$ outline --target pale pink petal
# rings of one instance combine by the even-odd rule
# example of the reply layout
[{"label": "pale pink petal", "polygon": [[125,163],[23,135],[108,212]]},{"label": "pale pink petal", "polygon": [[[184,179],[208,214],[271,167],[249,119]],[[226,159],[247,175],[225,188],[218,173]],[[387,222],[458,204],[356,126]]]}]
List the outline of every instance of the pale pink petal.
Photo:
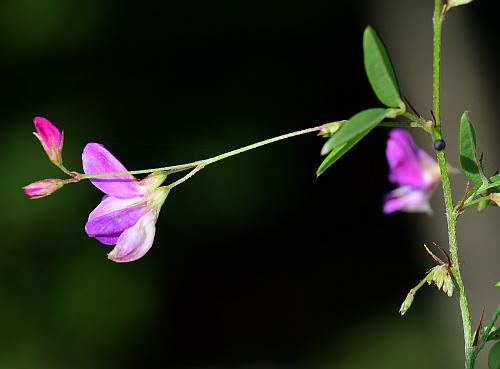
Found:
[{"label": "pale pink petal", "polygon": [[386,195],[384,202],[384,206],[383,210],[384,214],[389,214],[397,211],[410,212],[423,212],[428,214],[432,214],[432,210],[429,203],[429,199],[432,194],[432,190],[427,190],[415,189],[409,186],[403,186],[397,188]]},{"label": "pale pink petal", "polygon": [[156,211],[151,210],[142,216],[134,226],[125,230],[120,236],[114,249],[108,254],[108,258],[116,262],[130,262],[138,259],[145,255],[152,245],[154,240],[155,233]]},{"label": "pale pink petal", "polygon": [[[128,170],[102,145],[97,143],[89,143],[84,148],[82,156],[83,169],[86,174],[108,173],[119,172],[124,172]],[[142,194],[135,178],[131,175],[116,176],[91,179],[90,180],[95,186],[105,193],[117,197],[128,197],[141,196]]]}]

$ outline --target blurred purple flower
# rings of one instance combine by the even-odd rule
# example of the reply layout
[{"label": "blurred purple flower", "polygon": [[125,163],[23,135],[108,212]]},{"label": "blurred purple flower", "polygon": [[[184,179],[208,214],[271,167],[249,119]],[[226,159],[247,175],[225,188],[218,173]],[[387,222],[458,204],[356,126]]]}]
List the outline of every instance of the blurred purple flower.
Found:
[{"label": "blurred purple flower", "polygon": [[388,214],[398,211],[409,212],[425,212],[431,215],[432,211],[428,200],[440,181],[440,173],[438,164],[425,152],[417,147],[409,133],[402,129],[393,129],[390,133],[386,149],[386,155],[389,166],[389,180],[394,183],[400,186],[387,194],[384,201],[383,213]]},{"label": "blurred purple flower", "polygon": [[[115,176],[89,179],[94,185],[106,194],[99,205],[91,212],[84,229],[88,235],[107,245],[116,245],[107,257],[116,262],[129,262],[141,258],[152,246],[155,234],[155,225],[161,208],[169,192],[168,187],[159,187],[168,175],[164,173],[153,173],[141,181],[130,175]],[[128,171],[103,145],[95,143],[88,143],[84,149],[82,159],[84,172],[88,174],[122,172]]]},{"label": "blurred purple flower", "polygon": [[62,164],[63,134],[46,118],[36,116],[33,120],[35,127],[36,131],[38,131],[33,133],[39,140],[48,156],[50,161],[57,166],[63,165]]}]

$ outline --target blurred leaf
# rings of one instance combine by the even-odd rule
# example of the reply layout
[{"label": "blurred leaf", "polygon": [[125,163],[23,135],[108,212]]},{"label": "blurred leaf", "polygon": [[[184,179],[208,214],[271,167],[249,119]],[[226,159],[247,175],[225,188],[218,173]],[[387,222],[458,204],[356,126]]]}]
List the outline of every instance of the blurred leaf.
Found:
[{"label": "blurred leaf", "polygon": [[490,350],[488,357],[488,365],[489,369],[500,369],[500,342],[497,342]]},{"label": "blurred leaf", "polygon": [[458,6],[465,5],[473,1],[474,0],[448,0],[447,6],[449,7],[447,8],[452,8]]},{"label": "blurred leaf", "polygon": [[460,162],[465,174],[470,181],[476,184],[482,184],[484,175],[482,173],[479,161],[476,155],[476,136],[475,131],[469,119],[467,112],[464,112],[461,118],[460,127]]},{"label": "blurred leaf", "polygon": [[337,133],[336,133],[328,140],[327,140],[322,149],[322,153],[327,153],[343,144],[356,139],[379,124],[386,116],[386,109],[380,108],[375,108],[371,109],[368,109],[358,113],[352,117],[341,126]]},{"label": "blurred leaf", "polygon": [[500,287],[500,280],[498,283],[497,281],[496,287]]},{"label": "blurred leaf", "polygon": [[500,174],[497,174],[497,175],[490,177],[488,181],[489,183],[488,188],[489,192],[500,192]]},{"label": "blurred leaf", "polygon": [[403,107],[404,103],[402,102],[396,77],[388,54],[382,41],[375,30],[369,26],[365,29],[363,38],[364,60],[366,73],[373,90],[380,101],[390,107]]},{"label": "blurred leaf", "polygon": [[500,338],[500,328],[498,327],[493,327],[488,336],[487,341],[495,340],[499,340]]}]

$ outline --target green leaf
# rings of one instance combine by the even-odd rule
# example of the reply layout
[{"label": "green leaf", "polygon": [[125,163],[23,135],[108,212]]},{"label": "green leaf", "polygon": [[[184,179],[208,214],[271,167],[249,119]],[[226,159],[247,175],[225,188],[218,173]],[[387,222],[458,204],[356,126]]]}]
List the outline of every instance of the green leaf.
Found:
[{"label": "green leaf", "polygon": [[500,287],[500,280],[498,283],[497,281],[496,287]]},{"label": "green leaf", "polygon": [[327,169],[332,165],[346,153],[364,137],[372,130],[370,129],[358,137],[337,147],[333,149],[330,153],[323,161],[317,170],[315,175],[319,176]]},{"label": "green leaf", "polygon": [[497,342],[490,350],[488,357],[488,365],[489,369],[500,369],[500,342]]},{"label": "green leaf", "polygon": [[398,107],[403,108],[404,104],[401,99],[397,80],[388,54],[382,41],[375,30],[369,26],[364,31],[363,39],[364,61],[366,73],[373,90],[380,101],[387,106],[392,107]]},{"label": "green leaf", "polygon": [[490,177],[488,181],[489,183],[487,187],[487,188],[491,194],[491,192],[497,193],[500,192],[500,174],[497,174],[497,175]]},{"label": "green leaf", "polygon": [[476,155],[476,136],[475,131],[469,119],[467,112],[464,112],[461,118],[460,127],[460,160],[462,168],[465,174],[470,181],[476,184],[482,184],[484,176],[481,169],[479,161]]},{"label": "green leaf", "polygon": [[337,148],[343,144],[356,139],[379,124],[386,116],[391,109],[374,108],[372,109],[368,109],[358,113],[342,124],[341,128],[328,140],[326,142],[323,147],[322,152],[330,152],[332,149]]},{"label": "green leaf", "polygon": [[491,341],[498,340],[500,339],[500,328],[498,327],[493,327],[490,332],[487,338],[487,341]]}]

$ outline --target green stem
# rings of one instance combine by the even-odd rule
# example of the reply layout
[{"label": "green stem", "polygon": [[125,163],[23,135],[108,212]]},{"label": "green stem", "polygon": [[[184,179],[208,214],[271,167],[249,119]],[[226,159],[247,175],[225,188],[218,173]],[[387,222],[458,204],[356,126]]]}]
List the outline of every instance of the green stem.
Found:
[{"label": "green stem", "polygon": [[[472,369],[474,366],[472,340],[471,321],[468,303],[464,285],[461,277],[460,266],[456,233],[456,224],[457,216],[454,210],[451,188],[446,160],[444,151],[438,151],[437,155],[442,181],[446,211],[451,262],[452,262],[452,273],[457,286],[463,327],[465,354],[465,369]],[[441,126],[440,85],[441,36],[443,17],[443,0],[435,0],[435,6],[433,20],[434,29],[433,48],[433,109],[435,117],[435,126],[432,130],[432,135],[434,140],[442,138]]]},{"label": "green stem", "polygon": [[200,169],[216,162],[242,153],[266,145],[296,136],[319,131],[324,127],[322,126],[315,127],[293,132],[268,139],[230,151],[210,158],[184,164],[150,169],[108,173],[84,174],[79,174],[77,179],[86,179],[108,177],[125,175],[130,174],[134,175],[137,174],[144,174],[158,172],[167,172],[172,173],[200,167]]}]

